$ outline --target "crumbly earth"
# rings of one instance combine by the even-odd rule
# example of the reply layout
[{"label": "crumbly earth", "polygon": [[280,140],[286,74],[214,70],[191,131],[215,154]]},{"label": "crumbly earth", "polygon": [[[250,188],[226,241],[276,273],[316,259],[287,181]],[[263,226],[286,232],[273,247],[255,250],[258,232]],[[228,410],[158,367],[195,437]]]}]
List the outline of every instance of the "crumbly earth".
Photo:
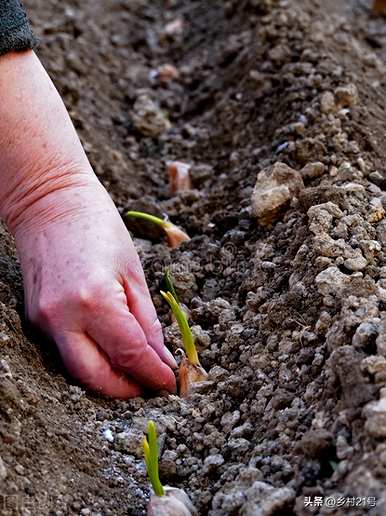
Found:
[{"label": "crumbly earth", "polygon": [[[172,252],[161,238],[138,226],[132,228],[168,343],[174,351],[182,345],[159,291],[165,266],[172,266],[180,299],[187,305],[210,380],[188,399],[160,397],[123,402],[100,399],[85,392],[66,377],[54,347],[28,326],[23,316],[22,282],[12,238],[1,228],[0,253],[0,514],[5,515],[144,515],[149,494],[139,443],[148,418],[156,420],[161,438],[161,478],[164,483],[185,489],[202,515],[225,515],[386,514],[386,216],[385,171],[386,149],[386,20],[370,14],[370,1],[297,0],[171,0],[167,2],[140,0],[25,0],[42,45],[39,53],[64,99],[96,172],[121,210],[138,209],[167,215],[189,233],[193,240]],[[175,158],[190,164],[194,190],[174,195],[169,192],[166,162]],[[356,497],[355,507],[346,506],[306,508],[306,499]],[[165,63],[174,65],[179,74],[160,70]]]}]

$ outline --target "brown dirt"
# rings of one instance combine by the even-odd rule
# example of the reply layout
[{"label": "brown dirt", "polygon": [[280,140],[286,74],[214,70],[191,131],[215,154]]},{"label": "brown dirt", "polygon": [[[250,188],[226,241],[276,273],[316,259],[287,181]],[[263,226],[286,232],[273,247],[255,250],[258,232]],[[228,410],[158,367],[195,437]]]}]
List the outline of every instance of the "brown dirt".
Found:
[{"label": "brown dirt", "polygon": [[[165,265],[172,264],[180,297],[189,307],[203,350],[200,356],[213,381],[186,402],[174,397],[122,402],[99,399],[84,392],[66,377],[53,346],[31,330],[23,319],[21,278],[12,240],[2,228],[0,247],[0,453],[7,475],[0,466],[0,513],[5,515],[144,514],[149,492],[138,442],[148,417],[156,420],[162,435],[161,479],[166,483],[186,489],[202,515],[305,515],[304,496],[376,496],[378,507],[334,508],[333,514],[386,514],[386,410],[378,399],[385,396],[386,283],[385,160],[386,21],[371,15],[368,2],[241,0],[174,0],[168,9],[159,1],[25,0],[41,42],[39,53],[64,99],[94,167],[120,209],[140,208],[157,213],[166,212],[192,236],[192,241],[172,253],[160,239],[136,239],[154,299],[163,322],[168,343],[174,349],[180,345],[166,307],[158,293]],[[251,215],[251,193],[259,171],[280,160],[297,170],[315,161],[324,163],[324,174],[312,178],[303,171],[305,188],[270,229],[258,225]],[[158,137],[144,137],[133,124],[134,103],[143,90],[167,112],[173,128]],[[173,158],[192,163],[196,189],[176,196],[169,195],[165,164]],[[175,64],[181,76],[164,87],[149,79],[149,72],[165,62]],[[321,107],[327,91],[338,99],[348,84],[357,86],[359,100],[350,99],[336,111]],[[185,20],[183,37],[164,38],[164,25],[180,16]],[[357,270],[346,259],[345,252],[364,255],[367,262]],[[333,513],[326,506],[313,510],[316,515]]]}]

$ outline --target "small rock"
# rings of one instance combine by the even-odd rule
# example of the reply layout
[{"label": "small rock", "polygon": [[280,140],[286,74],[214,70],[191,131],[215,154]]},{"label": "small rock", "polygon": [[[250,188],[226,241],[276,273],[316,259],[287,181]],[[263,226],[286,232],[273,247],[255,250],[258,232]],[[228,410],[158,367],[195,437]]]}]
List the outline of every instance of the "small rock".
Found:
[{"label": "small rock", "polygon": [[365,348],[369,342],[374,342],[378,334],[378,323],[374,321],[363,321],[358,327],[353,337],[352,342],[355,347],[360,348]]},{"label": "small rock", "polygon": [[256,481],[251,487],[246,490],[245,494],[247,498],[247,502],[242,506],[239,514],[243,516],[273,516],[280,513],[283,514],[290,513],[295,497],[295,492],[291,489],[286,487],[276,488],[262,481]]},{"label": "small rock", "polygon": [[386,388],[382,388],[380,392],[380,400],[368,403],[364,408],[363,413],[366,420],[365,428],[370,435],[377,438],[386,438]]},{"label": "small rock", "polygon": [[0,362],[0,378],[6,378],[10,380],[14,379],[13,378],[10,367],[8,363],[5,359],[1,359]]},{"label": "small rock", "polygon": [[22,476],[23,475],[25,474],[25,469],[22,465],[18,464],[17,466],[16,464],[15,470],[17,474]]},{"label": "small rock", "polygon": [[375,257],[376,256],[382,251],[382,247],[380,243],[378,241],[374,240],[361,240],[359,243],[361,249],[364,255],[369,261],[373,261]]},{"label": "small rock", "polygon": [[227,433],[240,421],[240,411],[237,410],[233,412],[228,412],[226,413],[222,416],[221,421],[222,430]]},{"label": "small rock", "polygon": [[173,36],[173,37],[182,35],[184,31],[184,20],[182,17],[178,17],[165,25],[164,30],[163,32],[168,36]]},{"label": "small rock", "polygon": [[374,197],[370,202],[370,208],[369,212],[367,216],[367,220],[372,223],[376,223],[382,220],[385,216],[385,211],[382,204],[381,200],[377,197]]},{"label": "small rock", "polygon": [[220,454],[214,454],[216,455],[211,455],[207,457],[204,461],[204,465],[203,470],[205,473],[209,473],[213,471],[218,469],[225,461],[223,456]]},{"label": "small rock", "polygon": [[327,91],[322,94],[320,102],[320,106],[322,113],[328,114],[329,113],[333,113],[337,108],[335,103],[335,99],[333,93],[329,91]]},{"label": "small rock", "polygon": [[4,463],[1,457],[0,458],[0,481],[3,481],[7,476],[7,471]]},{"label": "small rock", "polygon": [[323,163],[319,162],[314,162],[306,165],[301,169],[300,173],[304,180],[305,179],[313,179],[322,176],[325,170],[325,166]]},{"label": "small rock", "polygon": [[190,170],[190,174],[192,181],[193,185],[198,188],[201,186],[203,182],[213,177],[214,171],[212,166],[207,164],[193,164]]},{"label": "small rock", "polygon": [[140,459],[143,455],[143,438],[144,432],[140,428],[134,427],[127,432],[121,432],[115,435],[115,443],[114,447],[118,450],[131,454]]},{"label": "small rock", "polygon": [[335,90],[335,95],[337,103],[340,107],[351,107],[357,104],[359,100],[359,97],[357,87],[352,83],[345,86],[339,87]]},{"label": "small rock", "polygon": [[354,256],[347,259],[344,262],[345,267],[349,270],[354,271],[361,271],[367,266],[368,262],[363,256],[360,250],[355,248],[354,252]]},{"label": "small rock", "polygon": [[73,385],[71,385],[69,386],[70,398],[71,400],[76,403],[77,402],[82,398],[85,393],[83,389],[81,387]]},{"label": "small rock", "polygon": [[367,357],[361,362],[361,367],[366,371],[374,376],[374,380],[376,384],[386,384],[386,358],[377,355],[374,355]]},{"label": "small rock", "polygon": [[369,177],[370,181],[371,181],[377,185],[380,186],[384,185],[385,181],[385,179],[383,175],[378,171],[374,171],[369,174]]},{"label": "small rock", "polygon": [[112,433],[111,429],[107,428],[109,429],[104,430],[102,436],[103,434],[103,438],[109,442],[113,443],[112,442],[114,441],[114,437]]},{"label": "small rock", "polygon": [[248,451],[250,447],[250,443],[247,439],[243,438],[230,438],[227,443],[230,450],[231,448],[232,452],[237,454],[244,453]]},{"label": "small rock", "polygon": [[177,471],[176,458],[177,460],[177,452],[170,450],[165,450],[160,461],[160,470],[162,477],[167,478],[176,475]]},{"label": "small rock", "polygon": [[338,435],[338,436],[336,440],[336,448],[337,458],[341,460],[343,460],[347,459],[351,457],[354,451],[353,447],[349,446],[349,445],[346,438],[342,435]]},{"label": "small rock", "polygon": [[299,172],[288,167],[285,163],[277,162],[271,167],[264,169],[258,174],[256,184],[252,196],[252,215],[257,218],[258,222],[262,225],[269,226],[279,218],[281,214],[289,205],[292,199],[297,196],[304,187],[303,181]]},{"label": "small rock", "polygon": [[304,434],[301,440],[297,444],[295,449],[301,454],[314,459],[319,458],[328,453],[332,446],[332,433],[324,429],[316,429],[314,430],[310,430]]},{"label": "small rock", "polygon": [[161,85],[166,86],[170,82],[179,78],[180,74],[178,70],[174,65],[169,64],[165,64],[150,72],[150,79],[156,79]]},{"label": "small rock", "polygon": [[339,270],[336,266],[331,266],[321,272],[316,276],[315,280],[317,287],[319,291],[322,295],[328,295],[335,294],[339,291],[341,293],[346,285],[348,285],[350,278]]},{"label": "small rock", "polygon": [[381,322],[378,329],[379,329],[379,334],[376,341],[377,349],[377,353],[382,356],[386,358],[386,315],[384,312],[381,317]]},{"label": "small rock", "polygon": [[191,327],[192,332],[195,338],[197,347],[198,347],[199,352],[210,347],[211,343],[211,339],[208,332],[204,330],[199,325],[195,325]]},{"label": "small rock", "polygon": [[135,127],[139,132],[145,136],[154,137],[158,137],[163,133],[170,129],[171,125],[169,121],[161,110],[147,94],[140,94],[133,107],[132,119]]},{"label": "small rock", "polygon": [[288,46],[279,44],[274,47],[269,51],[268,55],[270,60],[276,64],[279,65],[285,63],[290,57],[290,52]]}]

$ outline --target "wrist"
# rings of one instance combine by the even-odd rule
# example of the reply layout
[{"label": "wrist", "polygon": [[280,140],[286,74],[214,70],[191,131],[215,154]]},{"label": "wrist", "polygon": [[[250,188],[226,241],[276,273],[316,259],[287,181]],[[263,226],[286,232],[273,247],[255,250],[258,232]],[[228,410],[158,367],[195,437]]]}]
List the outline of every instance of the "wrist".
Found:
[{"label": "wrist", "polygon": [[10,229],[16,236],[32,228],[41,228],[54,218],[63,217],[67,213],[81,210],[83,206],[92,204],[96,192],[104,191],[93,172],[62,101],[55,88],[36,56],[31,52],[9,54],[0,58],[0,183],[0,216],[4,218]]},{"label": "wrist", "polygon": [[41,166],[38,173],[21,174],[25,179],[15,187],[1,203],[1,214],[9,229],[19,242],[26,235],[32,234],[36,236],[38,231],[42,231],[54,222],[67,219],[73,219],[87,212],[97,211],[102,199],[105,208],[108,195],[90,168],[72,163],[66,163],[60,166],[57,164],[49,168]]}]

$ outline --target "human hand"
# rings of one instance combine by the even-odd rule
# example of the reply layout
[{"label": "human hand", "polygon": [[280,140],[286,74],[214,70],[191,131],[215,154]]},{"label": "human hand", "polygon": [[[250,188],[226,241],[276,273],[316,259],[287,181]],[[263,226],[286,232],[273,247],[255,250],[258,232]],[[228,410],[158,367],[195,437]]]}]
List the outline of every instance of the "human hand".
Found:
[{"label": "human hand", "polygon": [[129,235],[110,197],[94,175],[61,99],[35,54],[30,51],[0,56],[0,213],[15,237],[24,278],[26,310],[28,318],[54,340],[70,373],[89,389],[119,398],[129,398],[140,394],[143,387],[174,392],[176,380],[171,369],[177,365],[164,345],[161,327],[148,291],[140,262]]},{"label": "human hand", "polygon": [[72,376],[89,388],[113,397],[126,398],[139,395],[142,387],[158,390],[175,391],[175,378],[171,368],[176,367],[173,357],[164,345],[161,326],[152,303],[139,259],[129,235],[116,209],[104,189],[95,181],[90,181],[87,175],[79,177],[72,175],[70,185],[59,181],[56,189],[32,207],[15,232],[24,278],[26,310],[28,318],[56,342],[65,365]]}]

